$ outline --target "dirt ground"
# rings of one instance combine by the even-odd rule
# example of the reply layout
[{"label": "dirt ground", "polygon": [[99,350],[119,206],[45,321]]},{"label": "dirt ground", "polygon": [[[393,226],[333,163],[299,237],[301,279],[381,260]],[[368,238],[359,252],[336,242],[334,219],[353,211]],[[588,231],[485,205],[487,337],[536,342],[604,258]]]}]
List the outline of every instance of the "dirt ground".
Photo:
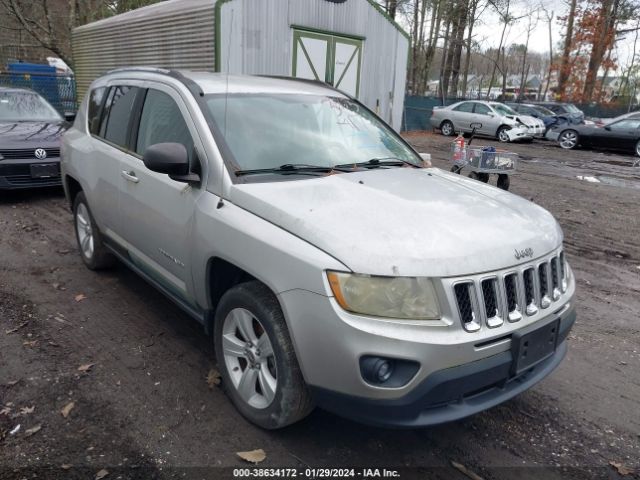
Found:
[{"label": "dirt ground", "polygon": [[[486,479],[638,478],[640,464],[640,168],[632,169],[632,156],[563,150],[543,142],[510,146],[521,155],[520,172],[512,177],[511,192],[540,203],[554,214],[564,228],[566,249],[578,282],[578,320],[571,335],[569,354],[556,372],[535,387],[503,405],[461,421],[428,429],[397,431],[363,426],[318,410],[307,419],[282,431],[266,432],[244,422],[218,387],[207,384],[207,373],[214,367],[212,342],[198,326],[169,301],[123,266],[98,274],[85,269],[76,250],[70,214],[60,190],[3,194],[0,198],[0,479],[135,478],[233,478],[233,468],[251,466],[237,457],[236,452],[263,448],[267,457],[258,467],[358,467],[399,469],[401,478],[465,479],[474,474]],[[435,134],[410,134],[407,138],[422,151],[432,153],[434,165],[448,169],[449,139]],[[452,461],[465,467],[467,475],[452,466]]]}]

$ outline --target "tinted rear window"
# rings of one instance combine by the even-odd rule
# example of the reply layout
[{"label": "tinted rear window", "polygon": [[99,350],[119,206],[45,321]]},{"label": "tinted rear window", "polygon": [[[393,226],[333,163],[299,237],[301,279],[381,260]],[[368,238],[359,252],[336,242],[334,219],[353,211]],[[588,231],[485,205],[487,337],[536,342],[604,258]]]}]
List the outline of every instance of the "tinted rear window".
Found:
[{"label": "tinted rear window", "polygon": [[129,123],[135,99],[139,89],[135,87],[123,86],[117,86],[114,91],[104,133],[104,138],[110,142],[123,147],[127,147],[127,138],[129,130]]}]

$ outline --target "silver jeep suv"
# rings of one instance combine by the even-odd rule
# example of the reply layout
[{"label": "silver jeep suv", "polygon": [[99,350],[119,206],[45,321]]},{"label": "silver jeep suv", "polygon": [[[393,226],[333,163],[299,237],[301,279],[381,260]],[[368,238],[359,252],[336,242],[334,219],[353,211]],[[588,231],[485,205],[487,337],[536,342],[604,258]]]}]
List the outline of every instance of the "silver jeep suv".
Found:
[{"label": "silver jeep suv", "polygon": [[263,428],[279,428],[305,417],[315,405],[362,422],[391,426],[423,426],[454,420],[494,406],[526,390],[554,370],[567,351],[567,336],[574,321],[574,280],[562,250],[562,233],[555,219],[542,208],[508,192],[431,167],[403,139],[358,101],[326,85],[302,80],[134,68],[112,71],[92,84],[73,126],[63,138],[63,183],[72,209],[81,258],[90,269],[106,268],[117,258],[187,311],[212,334],[224,388],[241,414]]}]

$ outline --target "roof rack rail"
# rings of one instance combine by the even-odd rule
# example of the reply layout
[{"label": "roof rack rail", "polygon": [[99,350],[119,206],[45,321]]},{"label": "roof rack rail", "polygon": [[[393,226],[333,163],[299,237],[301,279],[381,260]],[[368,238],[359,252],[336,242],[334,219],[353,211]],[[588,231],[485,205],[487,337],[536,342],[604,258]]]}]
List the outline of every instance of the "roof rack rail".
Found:
[{"label": "roof rack rail", "polygon": [[164,74],[169,74],[173,71],[165,68],[157,67],[133,66],[131,67],[122,67],[110,70],[105,73],[110,74],[124,72],[135,72],[137,71],[142,72],[146,72]]}]

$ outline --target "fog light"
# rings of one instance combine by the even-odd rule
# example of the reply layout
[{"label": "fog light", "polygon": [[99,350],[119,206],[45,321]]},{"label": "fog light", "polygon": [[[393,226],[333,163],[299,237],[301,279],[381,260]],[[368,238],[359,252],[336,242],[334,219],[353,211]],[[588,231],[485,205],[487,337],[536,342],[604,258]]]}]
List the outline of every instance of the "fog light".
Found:
[{"label": "fog light", "polygon": [[362,377],[366,382],[372,385],[388,388],[396,388],[405,385],[417,372],[419,368],[419,364],[414,361],[366,355],[360,358],[360,369]]},{"label": "fog light", "polygon": [[390,378],[393,371],[393,365],[390,361],[381,359],[376,362],[375,370],[376,372],[376,377],[379,382],[382,383],[386,381]]}]

